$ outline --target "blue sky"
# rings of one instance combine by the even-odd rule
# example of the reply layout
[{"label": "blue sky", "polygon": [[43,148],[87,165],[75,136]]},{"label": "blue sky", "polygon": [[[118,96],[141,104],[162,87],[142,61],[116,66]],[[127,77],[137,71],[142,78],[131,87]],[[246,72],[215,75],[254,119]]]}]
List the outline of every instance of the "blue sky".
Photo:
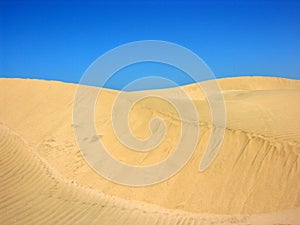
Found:
[{"label": "blue sky", "polygon": [[[1,18],[0,77],[15,77],[44,79],[78,83],[83,73],[92,62],[107,51],[120,45],[129,42],[143,40],[161,40],[173,42],[188,48],[200,56],[209,66],[217,78],[245,75],[257,75],[285,77],[295,79],[300,79],[300,2],[294,1],[165,1],[98,1],[89,2],[79,1],[1,1]],[[106,85],[111,88],[120,89],[130,81],[144,75],[145,71],[152,71],[148,65],[130,69],[124,70],[122,76],[117,75]],[[186,76],[178,74],[174,76],[172,68],[167,74],[162,74],[167,78],[174,79],[179,84],[184,84],[192,82]],[[159,66],[153,71],[159,71]]]}]

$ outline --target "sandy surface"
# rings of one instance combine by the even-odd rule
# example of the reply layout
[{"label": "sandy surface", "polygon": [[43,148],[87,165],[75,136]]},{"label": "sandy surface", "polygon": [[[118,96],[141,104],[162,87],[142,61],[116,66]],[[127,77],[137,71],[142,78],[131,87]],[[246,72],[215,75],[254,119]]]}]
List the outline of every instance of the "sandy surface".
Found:
[{"label": "sandy surface", "polygon": [[[286,79],[258,77],[225,78],[218,81],[223,93],[226,105],[226,132],[219,154],[207,170],[199,172],[199,165],[212,129],[210,110],[204,95],[195,84],[182,87],[189,99],[179,93],[178,88],[130,93],[122,93],[122,104],[130,104],[132,98],[139,95],[161,95],[174,100],[181,104],[192,100],[197,109],[199,117],[197,124],[200,134],[196,150],[187,165],[178,173],[164,182],[146,187],[130,187],[114,183],[102,177],[89,167],[77,147],[72,128],[79,125],[72,122],[73,101],[78,85],[49,81],[14,79],[0,79],[0,152],[0,224],[7,224],[300,224],[300,122],[298,118],[300,114],[300,82]],[[162,118],[168,128],[165,137],[159,145],[149,152],[139,152],[133,151],[120,143],[113,131],[111,121],[112,104],[120,92],[112,90],[103,89],[95,106],[95,121],[98,135],[83,137],[92,142],[99,138],[113,156],[123,162],[133,165],[145,166],[160,162],[170,156],[178,142],[182,124],[173,106],[166,101],[153,97],[146,98],[133,106],[128,121],[132,133],[142,139],[150,136],[149,121],[156,117]],[[117,116],[122,110],[116,109]]]}]

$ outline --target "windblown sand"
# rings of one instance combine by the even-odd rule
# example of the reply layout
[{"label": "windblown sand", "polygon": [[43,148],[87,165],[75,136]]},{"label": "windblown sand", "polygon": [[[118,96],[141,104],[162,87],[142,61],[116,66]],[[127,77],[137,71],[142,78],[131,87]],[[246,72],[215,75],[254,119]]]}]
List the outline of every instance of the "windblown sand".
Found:
[{"label": "windblown sand", "polygon": [[[23,79],[0,79],[0,224],[300,224],[300,81],[277,78],[257,77],[225,78],[218,80],[226,103],[226,132],[219,154],[207,170],[199,172],[198,168],[212,129],[210,110],[204,94],[195,84],[182,87],[197,108],[199,119],[200,138],[196,149],[190,161],[180,172],[164,182],[145,187],[132,187],[120,185],[107,180],[90,168],[78,149],[73,132],[72,113],[74,98],[78,85],[59,82]],[[113,131],[111,121],[111,108],[119,92],[103,88],[95,106],[95,120],[98,136],[103,144],[116,159],[129,164],[143,166],[157,163],[165,159],[171,154],[178,142],[180,135],[181,122],[174,107],[162,99],[150,97],[136,103],[131,111],[128,122],[133,134],[140,138],[150,137],[149,121],[156,117],[162,118],[168,129],[165,137],[159,146],[149,152],[141,152],[133,151],[120,143]],[[178,93],[178,88],[170,89],[122,93],[123,103],[128,105],[132,96],[144,94],[169,96],[179,102],[188,101]],[[95,136],[85,138],[95,142]]]}]

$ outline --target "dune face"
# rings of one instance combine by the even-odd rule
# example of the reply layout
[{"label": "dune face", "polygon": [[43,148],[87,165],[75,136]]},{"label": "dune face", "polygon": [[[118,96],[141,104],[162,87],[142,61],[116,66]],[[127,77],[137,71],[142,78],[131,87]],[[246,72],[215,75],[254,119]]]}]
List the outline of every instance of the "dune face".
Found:
[{"label": "dune face", "polygon": [[[188,97],[180,95],[179,88],[138,92],[122,93],[120,108],[113,108],[115,99],[121,94],[117,91],[102,89],[95,105],[95,128],[98,136],[81,137],[90,143],[100,140],[113,157],[124,163],[136,166],[146,166],[161,162],[171,156],[179,141],[183,124],[190,123],[200,132],[195,151],[186,165],[176,174],[163,182],[143,187],[126,186],[106,179],[90,167],[77,146],[73,130],[80,125],[73,122],[73,104],[78,85],[49,81],[10,79],[0,79],[1,92],[0,97],[0,148],[1,154],[0,175],[0,219],[1,224],[133,224],[238,224],[299,224],[300,190],[300,122],[298,118],[300,114],[300,82],[286,79],[257,77],[218,79],[226,106],[226,125],[224,138],[217,157],[207,169],[200,173],[199,165],[214,127],[212,123],[209,105],[203,92],[194,84],[181,87]],[[132,134],[141,140],[151,137],[151,128],[149,124],[152,119],[161,118],[166,129],[162,139],[156,146],[154,142],[148,143],[152,150],[143,152],[133,151],[118,139],[113,128],[111,113],[114,109],[117,118],[122,116],[122,108],[130,104],[135,97],[149,95],[132,106],[127,122]],[[173,105],[155,96],[170,98],[183,106],[188,101],[192,101],[196,108],[199,121],[181,121]],[[160,123],[153,123],[153,131],[160,129]],[[128,133],[121,133],[126,142]],[[98,90],[94,86],[87,89]]]}]

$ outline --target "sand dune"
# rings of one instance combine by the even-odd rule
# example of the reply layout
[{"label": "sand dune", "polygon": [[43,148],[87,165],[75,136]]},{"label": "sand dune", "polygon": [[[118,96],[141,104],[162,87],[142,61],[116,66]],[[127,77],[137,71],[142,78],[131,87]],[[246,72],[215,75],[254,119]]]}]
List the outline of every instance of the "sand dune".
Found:
[{"label": "sand dune", "polygon": [[[98,175],[84,160],[76,144],[72,128],[79,126],[72,121],[73,103],[77,85],[51,81],[15,79],[0,79],[1,92],[0,97],[1,110],[0,115],[0,148],[1,154],[0,175],[0,224],[167,224],[300,224],[299,210],[300,206],[300,160],[300,122],[297,118],[300,113],[300,82],[286,79],[258,77],[225,78],[218,81],[225,99],[227,120],[225,136],[219,154],[208,169],[199,173],[199,165],[212,128],[209,106],[202,91],[194,84],[182,87],[189,97],[188,99],[177,92],[179,88],[127,93],[122,93],[122,104],[130,104],[131,99],[139,95],[159,95],[174,99],[180,104],[184,104],[191,99],[197,108],[200,137],[196,150],[188,164],[178,173],[164,182],[146,187],[132,187],[116,184]],[[114,157],[125,163],[142,166],[154,164],[167,158],[173,151],[180,136],[181,121],[174,107],[166,101],[153,97],[146,98],[134,105],[129,116],[129,123],[132,133],[142,139],[150,136],[149,121],[156,117],[162,118],[168,128],[164,140],[150,152],[135,152],[120,143],[113,131],[111,121],[111,108],[119,92],[104,88],[97,100],[95,121],[98,137],[84,137],[91,142],[100,139]],[[123,111],[117,108],[117,117]]]},{"label": "sand dune", "polygon": [[105,195],[88,188],[82,187],[72,181],[67,180],[62,177],[46,162],[40,158],[33,152],[29,148],[21,137],[4,126],[0,125],[1,143],[1,184],[1,224],[174,224],[178,223],[209,224],[212,222],[216,222],[220,224],[225,224],[231,221],[242,222],[246,217],[241,216],[237,218],[228,216],[195,215],[181,212],[171,211],[138,202],[127,201],[119,198]]}]

